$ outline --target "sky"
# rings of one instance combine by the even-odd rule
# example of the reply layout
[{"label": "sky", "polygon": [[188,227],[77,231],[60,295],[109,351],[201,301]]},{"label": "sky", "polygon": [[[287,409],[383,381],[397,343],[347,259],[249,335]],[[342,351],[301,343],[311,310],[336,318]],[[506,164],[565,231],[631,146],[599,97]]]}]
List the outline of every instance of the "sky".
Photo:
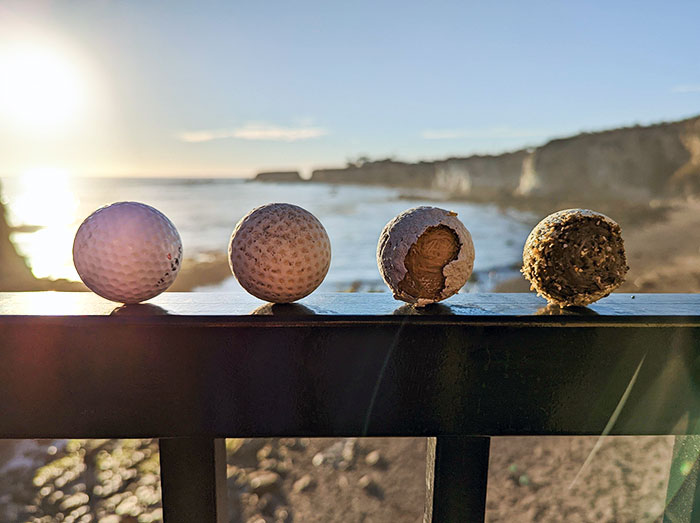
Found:
[{"label": "sky", "polygon": [[478,2],[286,1],[242,2],[113,0],[76,1],[0,0],[0,175],[13,175],[44,167],[61,168],[78,175],[179,176],[250,176],[261,170],[299,169],[307,175],[316,167],[340,166],[361,156],[412,161],[508,151],[585,131],[679,119],[700,114],[700,2],[551,1]]}]

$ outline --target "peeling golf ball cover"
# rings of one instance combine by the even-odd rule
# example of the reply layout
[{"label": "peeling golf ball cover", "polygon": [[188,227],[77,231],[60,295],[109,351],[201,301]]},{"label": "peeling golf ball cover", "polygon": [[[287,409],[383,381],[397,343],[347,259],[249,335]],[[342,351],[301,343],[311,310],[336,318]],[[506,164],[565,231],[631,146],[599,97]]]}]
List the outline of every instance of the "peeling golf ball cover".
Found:
[{"label": "peeling golf ball cover", "polygon": [[608,295],[623,283],[628,268],[620,226],[612,219],[600,213],[586,209],[566,209],[549,215],[537,224],[528,236],[524,249],[522,273],[531,284],[531,288],[550,303],[561,307],[574,306],[586,306]]},{"label": "peeling golf ball cover", "polygon": [[178,232],[173,224],[163,213],[148,205],[136,202],[119,202],[99,209],[86,218],[77,231],[73,246],[73,258],[75,267],[80,277],[87,287],[97,294],[112,301],[129,304],[141,302],[154,297],[166,290],[174,281],[180,269],[182,260],[182,243]]},{"label": "peeling golf ball cover", "polygon": [[231,236],[229,247],[229,261],[232,272],[244,289],[257,298],[274,303],[289,303],[307,296],[321,284],[329,269],[331,260],[331,244],[325,228],[313,214],[298,206],[285,203],[271,203],[252,210],[238,222]]},{"label": "peeling golf ball cover", "polygon": [[380,236],[377,251],[377,260],[380,273],[396,299],[422,306],[441,301],[455,294],[464,286],[472,272],[475,254],[473,242],[470,233],[454,212],[430,206],[422,206],[403,211],[385,226]]}]

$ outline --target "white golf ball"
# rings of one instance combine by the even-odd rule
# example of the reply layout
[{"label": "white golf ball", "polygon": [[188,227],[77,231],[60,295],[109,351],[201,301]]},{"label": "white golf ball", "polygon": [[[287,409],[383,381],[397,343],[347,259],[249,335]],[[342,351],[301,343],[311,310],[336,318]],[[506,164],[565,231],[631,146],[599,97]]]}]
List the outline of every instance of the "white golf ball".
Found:
[{"label": "white golf ball", "polygon": [[324,227],[314,215],[298,206],[284,203],[272,203],[254,209],[240,220],[233,231],[229,246],[229,258],[231,270],[243,288],[257,298],[276,303],[289,303],[307,296],[321,284],[330,266],[331,256],[330,240]]},{"label": "white golf ball", "polygon": [[176,278],[182,262],[182,243],[176,228],[166,216],[151,206],[135,202],[119,202],[99,209],[85,219],[77,231],[73,247],[74,264],[80,277],[87,287],[104,298],[120,303],[137,303],[154,297],[168,288]]}]

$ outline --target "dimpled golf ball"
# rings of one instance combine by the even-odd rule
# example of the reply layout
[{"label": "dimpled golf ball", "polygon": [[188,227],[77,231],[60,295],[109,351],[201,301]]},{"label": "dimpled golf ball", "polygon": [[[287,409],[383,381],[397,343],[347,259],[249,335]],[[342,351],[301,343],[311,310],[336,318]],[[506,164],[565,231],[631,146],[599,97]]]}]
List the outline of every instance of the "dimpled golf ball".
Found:
[{"label": "dimpled golf ball", "polygon": [[531,288],[551,304],[561,307],[588,305],[610,294],[623,282],[628,269],[620,226],[606,215],[587,209],[566,209],[549,215],[536,225],[528,237],[524,248],[522,273],[531,284]]},{"label": "dimpled golf ball", "polygon": [[73,247],[74,266],[85,285],[97,294],[112,301],[129,304],[144,301],[154,297],[168,288],[174,281],[180,268],[182,259],[182,243],[176,228],[166,216],[151,206],[135,202],[119,202],[99,209],[86,218],[77,231]]},{"label": "dimpled golf ball", "polygon": [[422,206],[404,211],[388,223],[381,233],[377,249],[377,260],[380,272],[384,280],[392,291],[395,299],[422,306],[437,302],[456,294],[465,284],[472,272],[475,253],[470,233],[454,212],[434,207]]},{"label": "dimpled golf ball", "polygon": [[327,274],[331,259],[330,241],[325,229],[316,217],[304,209],[295,205],[283,203],[271,203],[254,209],[240,220],[233,231],[229,245],[229,258],[231,270],[243,288],[255,297],[274,303],[289,303],[307,296],[319,286]]}]

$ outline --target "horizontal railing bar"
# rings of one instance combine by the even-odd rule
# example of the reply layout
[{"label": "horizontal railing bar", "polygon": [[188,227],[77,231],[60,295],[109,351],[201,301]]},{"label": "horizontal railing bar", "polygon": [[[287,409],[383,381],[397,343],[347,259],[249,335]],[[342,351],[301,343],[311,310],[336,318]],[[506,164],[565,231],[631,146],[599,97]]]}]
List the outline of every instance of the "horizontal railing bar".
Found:
[{"label": "horizontal railing bar", "polygon": [[261,324],[222,325],[163,323],[147,324],[99,321],[75,327],[53,318],[32,324],[0,320],[0,437],[119,437],[388,436],[601,434],[639,367],[640,371],[610,434],[682,434],[695,432],[700,410],[695,371],[700,353],[699,326],[589,325],[552,324],[546,329],[530,324],[425,323],[408,316],[403,320],[361,324],[285,324],[286,318],[273,330]]},{"label": "horizontal railing bar", "polygon": [[[478,316],[527,317],[549,315],[559,311],[546,307],[546,301],[530,293],[504,294],[459,294],[440,304],[421,310],[394,300],[389,293],[315,293],[295,304],[272,307],[244,293],[164,293],[143,305],[122,307],[90,293],[27,292],[23,293],[0,293],[0,319],[9,316],[45,316],[88,317],[116,315],[121,318],[145,317],[156,318],[179,316],[230,318],[235,317],[247,318],[257,315],[271,315],[275,317],[317,318],[342,316],[350,318],[366,317],[416,316],[421,318]],[[613,294],[587,307],[565,312],[565,318],[586,316],[601,317],[629,316],[634,317],[663,317],[692,318],[700,315],[700,294]]]},{"label": "horizontal railing bar", "polygon": [[543,318],[532,317],[484,316],[467,316],[450,319],[429,318],[383,317],[374,319],[337,316],[308,319],[290,318],[259,318],[233,319],[225,317],[199,317],[177,316],[155,320],[151,318],[73,317],[47,316],[6,316],[0,317],[0,324],[31,327],[36,326],[53,326],[71,328],[89,327],[98,328],[116,325],[131,326],[155,326],[225,328],[308,328],[316,326],[331,327],[344,327],[399,325],[409,323],[429,327],[455,326],[472,327],[498,326],[511,328],[526,327],[549,328],[616,328],[700,328],[700,316],[682,318],[665,316],[647,317],[613,316],[592,320],[588,317],[575,317],[564,319],[551,317]]}]

